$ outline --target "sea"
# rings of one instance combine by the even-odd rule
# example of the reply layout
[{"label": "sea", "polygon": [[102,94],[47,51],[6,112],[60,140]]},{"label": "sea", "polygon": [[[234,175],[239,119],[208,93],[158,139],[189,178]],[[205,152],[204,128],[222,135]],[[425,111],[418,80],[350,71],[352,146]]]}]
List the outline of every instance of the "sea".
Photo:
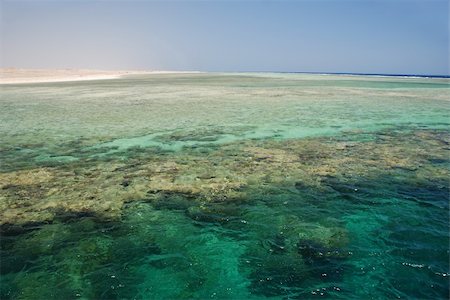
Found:
[{"label": "sea", "polygon": [[0,299],[449,299],[450,79],[426,76],[376,76],[352,74],[256,73],[184,73],[177,74],[131,75],[117,79],[53,83],[9,84],[0,86]]}]

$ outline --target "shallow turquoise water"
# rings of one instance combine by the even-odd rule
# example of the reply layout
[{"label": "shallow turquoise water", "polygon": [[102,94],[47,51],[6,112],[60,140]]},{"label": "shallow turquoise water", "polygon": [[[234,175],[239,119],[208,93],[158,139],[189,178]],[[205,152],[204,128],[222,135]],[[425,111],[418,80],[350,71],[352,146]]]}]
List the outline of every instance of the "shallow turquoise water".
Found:
[{"label": "shallow turquoise water", "polygon": [[1,269],[1,299],[298,299],[311,298],[366,299],[404,298],[419,299],[447,299],[449,287],[449,122],[448,81],[436,79],[381,78],[285,74],[178,74],[174,75],[142,76],[103,81],[2,86],[0,108],[2,144],[0,149]]}]

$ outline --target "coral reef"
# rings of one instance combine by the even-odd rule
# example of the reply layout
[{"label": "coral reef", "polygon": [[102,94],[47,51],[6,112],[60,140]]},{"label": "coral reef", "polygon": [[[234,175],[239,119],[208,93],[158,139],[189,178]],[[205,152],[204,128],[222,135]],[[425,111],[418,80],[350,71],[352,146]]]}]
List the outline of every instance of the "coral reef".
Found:
[{"label": "coral reef", "polygon": [[349,194],[348,199],[352,198],[352,194],[362,194],[362,188],[351,183],[357,179],[360,183],[363,178],[370,184],[370,178],[382,176],[401,176],[401,172],[409,172],[418,181],[426,182],[430,178],[443,181],[449,176],[448,169],[439,167],[447,162],[448,135],[438,131],[417,130],[405,134],[388,131],[371,134],[373,140],[357,142],[358,134],[351,134],[333,139],[320,138],[316,139],[254,141],[236,142],[216,147],[207,153],[200,153],[195,149],[155,156],[140,149],[134,158],[131,153],[125,162],[121,162],[121,156],[113,156],[106,161],[81,160],[60,166],[46,167],[0,173],[0,218],[4,231],[12,225],[18,226],[52,221],[56,218],[68,219],[72,216],[89,215],[105,220],[121,218],[123,203],[145,200],[161,203],[170,195],[181,195],[196,203],[241,201],[248,198],[248,192],[261,189],[268,185],[279,185],[298,193],[309,189]]}]

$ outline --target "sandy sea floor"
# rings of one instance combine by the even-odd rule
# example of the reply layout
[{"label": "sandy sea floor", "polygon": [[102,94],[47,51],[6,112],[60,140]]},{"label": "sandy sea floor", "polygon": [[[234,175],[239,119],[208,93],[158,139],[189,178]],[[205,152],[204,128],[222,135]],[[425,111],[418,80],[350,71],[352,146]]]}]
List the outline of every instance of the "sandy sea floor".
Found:
[{"label": "sandy sea floor", "polygon": [[115,79],[51,83],[9,84],[0,86],[0,159],[1,299],[303,299],[308,298],[368,299],[401,298],[447,299],[449,287],[449,242],[450,108],[448,79],[408,78],[262,73],[254,74],[198,74],[134,74]]}]

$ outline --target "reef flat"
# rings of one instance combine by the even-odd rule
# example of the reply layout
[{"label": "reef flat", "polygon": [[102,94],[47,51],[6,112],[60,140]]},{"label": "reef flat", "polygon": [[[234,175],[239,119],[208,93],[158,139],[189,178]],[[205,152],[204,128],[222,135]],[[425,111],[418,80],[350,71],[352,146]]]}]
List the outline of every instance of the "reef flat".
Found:
[{"label": "reef flat", "polygon": [[61,299],[65,298],[102,299],[206,299],[268,299],[329,297],[338,298],[423,298],[446,299],[449,287],[449,234],[450,122],[449,81],[444,79],[380,78],[360,76],[332,76],[289,74],[160,74],[133,76],[101,81],[7,85],[1,87],[0,107],[2,143],[0,149],[1,299]]}]

